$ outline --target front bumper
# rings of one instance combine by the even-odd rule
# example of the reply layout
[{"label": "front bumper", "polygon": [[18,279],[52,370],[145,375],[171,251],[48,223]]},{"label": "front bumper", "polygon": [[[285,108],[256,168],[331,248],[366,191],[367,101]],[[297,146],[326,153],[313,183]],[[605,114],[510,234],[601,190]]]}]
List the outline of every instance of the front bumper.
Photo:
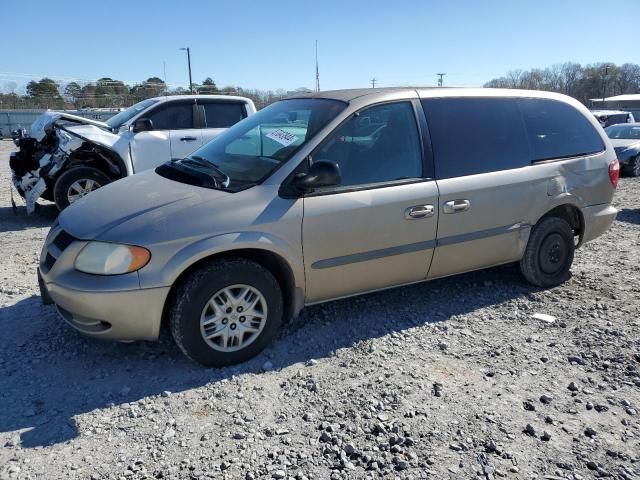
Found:
[{"label": "front bumper", "polygon": [[159,332],[164,304],[169,291],[170,287],[110,292],[83,291],[68,288],[58,284],[45,282],[45,286],[61,317],[75,329],[88,336],[114,340],[157,340]]},{"label": "front bumper", "polygon": [[48,298],[54,303],[63,319],[78,331],[93,337],[116,340],[154,340],[158,338],[165,301],[170,290],[170,286],[144,289],[140,287],[138,272],[121,275],[110,276],[90,275],[75,270],[74,261],[80,250],[86,245],[86,241],[76,239],[65,233],[56,222],[52,228],[43,247],[38,271],[43,301]]},{"label": "front bumper", "polygon": [[583,243],[594,239],[603,234],[611,225],[617,216],[618,210],[609,204],[603,204],[594,206],[584,207],[582,210],[585,228],[583,238]]}]

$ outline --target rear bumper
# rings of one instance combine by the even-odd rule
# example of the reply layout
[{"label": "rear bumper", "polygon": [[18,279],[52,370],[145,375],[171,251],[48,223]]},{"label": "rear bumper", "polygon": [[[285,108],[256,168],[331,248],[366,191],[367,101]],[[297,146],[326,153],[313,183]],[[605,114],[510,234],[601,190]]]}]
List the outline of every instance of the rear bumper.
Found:
[{"label": "rear bumper", "polygon": [[74,328],[84,334],[93,337],[114,340],[154,340],[158,338],[164,304],[171,287],[117,291],[98,292],[94,291],[84,291],[68,288],[55,283],[47,283],[46,290],[51,299],[55,304],[61,317]]},{"label": "rear bumper", "polygon": [[585,207],[582,210],[584,221],[585,229],[583,237],[583,243],[594,239],[603,234],[611,225],[617,216],[618,210],[609,204],[604,204]]}]

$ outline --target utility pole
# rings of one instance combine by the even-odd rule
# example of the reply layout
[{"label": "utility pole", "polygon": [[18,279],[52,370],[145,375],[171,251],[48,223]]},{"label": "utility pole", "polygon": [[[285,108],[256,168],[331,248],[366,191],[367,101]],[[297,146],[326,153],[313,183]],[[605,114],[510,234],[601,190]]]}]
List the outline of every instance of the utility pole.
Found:
[{"label": "utility pole", "polygon": [[192,75],[191,71],[190,52],[190,48],[188,47],[184,47],[179,49],[185,51],[186,49],[188,60],[189,81],[189,85],[190,93],[193,94],[193,90]]},{"label": "utility pole", "polygon": [[315,46],[315,51],[316,71],[316,92],[320,92],[320,79],[319,75],[318,54],[318,42],[316,39]]},{"label": "utility pole", "polygon": [[370,80],[372,88],[375,88],[375,85],[377,81],[377,80],[375,77]]},{"label": "utility pole", "polygon": [[605,70],[603,80],[602,99],[602,108],[604,108],[604,104],[606,95],[606,91],[607,79],[609,66],[608,64],[604,66]]},{"label": "utility pole", "polygon": [[163,60],[163,65],[164,83],[164,94],[166,97],[168,90],[167,86],[166,73],[166,61]]},{"label": "utility pole", "polygon": [[443,76],[447,74],[445,73],[437,73],[436,75],[439,77],[438,82],[438,87],[443,87]]}]

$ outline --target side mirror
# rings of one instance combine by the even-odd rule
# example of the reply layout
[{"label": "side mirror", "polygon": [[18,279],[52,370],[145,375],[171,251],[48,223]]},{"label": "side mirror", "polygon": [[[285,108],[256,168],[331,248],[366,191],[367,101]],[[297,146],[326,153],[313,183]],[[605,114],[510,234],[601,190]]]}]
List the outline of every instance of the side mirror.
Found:
[{"label": "side mirror", "polygon": [[146,131],[150,131],[154,129],[153,124],[151,120],[147,118],[140,118],[135,121],[132,127],[132,129],[133,133],[137,133]]},{"label": "side mirror", "polygon": [[317,188],[337,185],[341,183],[341,176],[338,164],[332,161],[326,160],[319,160],[312,163],[307,174],[302,173],[295,177],[295,186],[298,191],[308,193]]}]

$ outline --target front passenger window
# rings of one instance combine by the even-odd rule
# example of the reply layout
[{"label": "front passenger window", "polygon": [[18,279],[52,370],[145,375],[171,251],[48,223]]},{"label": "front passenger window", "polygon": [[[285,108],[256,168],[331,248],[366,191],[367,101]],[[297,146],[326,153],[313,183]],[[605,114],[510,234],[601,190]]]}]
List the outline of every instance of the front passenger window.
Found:
[{"label": "front passenger window", "polygon": [[413,108],[410,102],[399,102],[370,107],[360,112],[332,133],[319,149],[313,155],[314,160],[328,160],[338,163],[342,178],[341,186],[364,185],[406,179],[422,177],[422,155],[418,131]]}]

